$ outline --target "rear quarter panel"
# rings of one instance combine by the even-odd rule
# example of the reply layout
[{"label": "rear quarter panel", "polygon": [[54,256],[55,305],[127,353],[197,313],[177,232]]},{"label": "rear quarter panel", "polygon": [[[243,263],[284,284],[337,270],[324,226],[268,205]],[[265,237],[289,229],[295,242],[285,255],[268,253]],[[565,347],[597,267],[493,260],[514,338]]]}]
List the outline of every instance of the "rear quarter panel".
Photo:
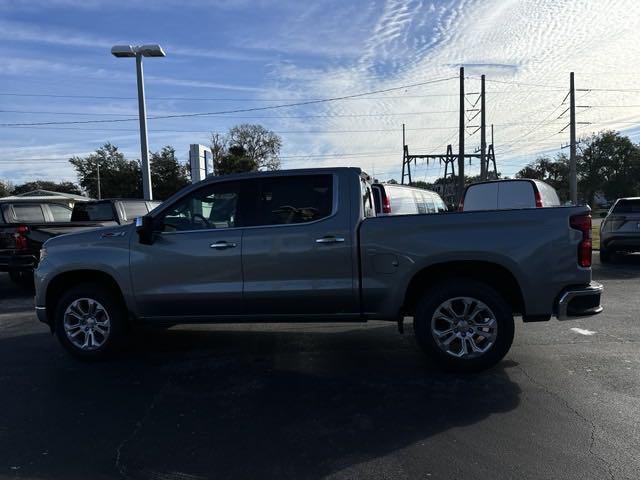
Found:
[{"label": "rear quarter panel", "polygon": [[562,207],[555,208],[466,212],[431,215],[389,216],[364,219],[359,228],[362,277],[362,300],[364,313],[375,318],[393,318],[400,312],[408,285],[413,277],[427,267],[453,261],[482,261],[496,264],[508,269],[517,280],[525,302],[525,313],[532,315],[552,314],[556,296],[568,285],[585,284],[591,280],[591,269],[579,267],[577,263],[577,246],[581,239],[581,233],[569,227],[569,216],[589,212],[588,207]]}]

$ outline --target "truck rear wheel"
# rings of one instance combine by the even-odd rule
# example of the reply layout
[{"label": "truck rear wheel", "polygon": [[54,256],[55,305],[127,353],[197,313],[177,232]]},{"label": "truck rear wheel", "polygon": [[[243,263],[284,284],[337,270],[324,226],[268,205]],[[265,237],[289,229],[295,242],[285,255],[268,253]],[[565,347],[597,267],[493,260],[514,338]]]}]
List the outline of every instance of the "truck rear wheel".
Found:
[{"label": "truck rear wheel", "polygon": [[486,284],[468,280],[452,280],[426,291],[418,303],[414,319],[414,329],[418,343],[427,356],[440,367],[448,371],[469,372],[480,371],[495,365],[505,356],[512,344],[514,333],[514,322],[511,307],[500,294]]},{"label": "truck rear wheel", "polygon": [[55,329],[57,337],[65,349],[75,356],[87,360],[96,360],[104,358],[113,352],[121,343],[125,332],[127,313],[122,301],[111,290],[100,284],[94,283],[88,283],[73,287],[63,293],[55,309]]}]

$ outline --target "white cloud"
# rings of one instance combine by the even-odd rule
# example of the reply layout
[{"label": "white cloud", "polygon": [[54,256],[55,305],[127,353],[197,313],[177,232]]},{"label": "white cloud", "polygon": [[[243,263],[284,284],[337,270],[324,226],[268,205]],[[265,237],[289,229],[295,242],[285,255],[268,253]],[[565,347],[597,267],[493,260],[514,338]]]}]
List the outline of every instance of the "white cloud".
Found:
[{"label": "white cloud", "polygon": [[[466,75],[476,77],[466,81],[468,91],[479,91],[479,74],[486,73],[487,79],[538,84],[542,87],[487,82],[488,122],[495,123],[499,167],[511,173],[526,159],[538,152],[558,147],[567,141],[568,134],[556,134],[564,125],[565,119],[556,119],[564,107],[546,119],[562,101],[568,89],[569,70],[576,70],[577,87],[632,87],[633,76],[617,75],[621,72],[640,74],[632,46],[640,41],[637,29],[627,19],[640,17],[640,3],[633,0],[596,2],[585,0],[563,3],[552,0],[496,0],[483,2],[451,1],[436,5],[422,1],[402,2],[388,0],[371,28],[360,57],[352,64],[310,69],[290,62],[276,66],[274,77],[286,80],[286,86],[307,96],[323,98],[405,84],[456,74],[458,64],[467,64]],[[377,171],[389,171],[398,177],[401,163],[401,124],[404,120],[409,128],[453,127],[457,126],[457,112],[449,115],[427,115],[402,119],[385,117],[310,119],[304,126],[314,130],[341,130],[395,128],[395,132],[362,134],[315,134],[307,139],[284,139],[289,151],[344,152],[397,151],[388,157],[318,161],[314,164],[339,162],[360,165],[370,170],[373,162]],[[458,101],[455,96],[409,98],[411,94],[457,94],[459,84],[454,80],[447,84],[409,90],[406,99],[336,102],[324,107],[320,113],[365,114],[405,111],[456,110]],[[580,134],[607,127],[626,128],[640,110],[594,108],[578,112],[582,120],[594,122],[579,129]],[[457,145],[456,129],[449,130],[411,130],[408,135],[408,142],[413,151],[443,151],[448,140]],[[606,105],[628,102],[633,96],[592,91],[583,102]],[[478,135],[467,138],[467,151],[471,152],[480,141]],[[283,122],[283,128],[291,128],[291,122]],[[437,167],[430,170],[430,175],[439,173]],[[543,85],[559,86],[559,91]],[[594,71],[603,75],[586,75]]]}]

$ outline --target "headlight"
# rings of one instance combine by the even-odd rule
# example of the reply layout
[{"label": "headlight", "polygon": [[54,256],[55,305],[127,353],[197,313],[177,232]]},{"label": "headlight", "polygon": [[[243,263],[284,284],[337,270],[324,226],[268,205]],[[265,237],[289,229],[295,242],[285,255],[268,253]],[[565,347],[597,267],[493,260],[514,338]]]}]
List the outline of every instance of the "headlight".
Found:
[{"label": "headlight", "polygon": [[40,253],[39,258],[40,262],[44,260],[46,258],[47,254],[47,250],[44,246],[40,249]]}]

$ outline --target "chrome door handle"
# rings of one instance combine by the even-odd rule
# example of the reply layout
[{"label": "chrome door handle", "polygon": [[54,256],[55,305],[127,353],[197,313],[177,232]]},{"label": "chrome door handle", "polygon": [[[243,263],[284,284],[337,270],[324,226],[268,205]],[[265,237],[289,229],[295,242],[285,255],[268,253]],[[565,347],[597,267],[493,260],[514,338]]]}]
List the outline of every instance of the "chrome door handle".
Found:
[{"label": "chrome door handle", "polygon": [[211,248],[221,250],[223,249],[234,248],[236,247],[236,243],[223,241],[220,241],[209,245],[211,246],[209,247]]},{"label": "chrome door handle", "polygon": [[341,243],[345,241],[346,240],[342,237],[326,236],[321,238],[315,239],[316,243],[322,244],[331,243]]}]

